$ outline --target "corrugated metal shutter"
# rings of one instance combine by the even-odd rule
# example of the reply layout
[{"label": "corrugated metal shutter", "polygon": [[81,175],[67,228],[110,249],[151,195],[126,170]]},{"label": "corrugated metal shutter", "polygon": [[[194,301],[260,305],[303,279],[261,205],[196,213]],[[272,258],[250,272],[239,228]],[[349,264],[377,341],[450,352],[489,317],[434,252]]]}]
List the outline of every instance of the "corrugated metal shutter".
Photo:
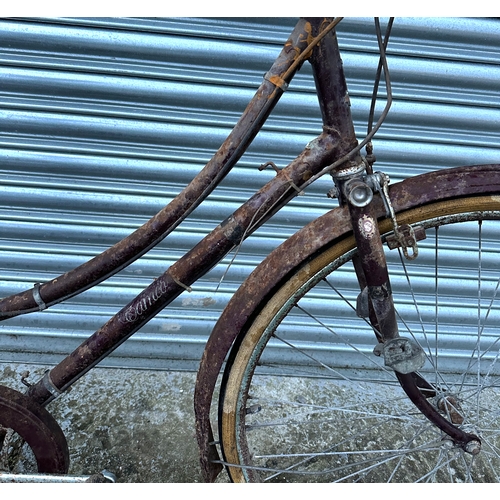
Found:
[{"label": "corrugated metal shutter", "polygon": [[[1,60],[0,113],[0,296],[7,296],[57,276],[94,256],[132,232],[168,203],[210,158],[231,129],[280,50],[296,20],[289,19],[8,19],[0,21],[0,56]],[[405,177],[408,168],[414,173],[450,166],[498,162],[500,111],[500,21],[489,19],[402,19],[397,20],[391,42],[390,66],[396,102],[376,141],[377,169],[386,171],[394,182]],[[0,338],[0,361],[56,362],[73,349],[274,175],[256,168],[269,159],[284,167],[322,129],[310,70],[306,64],[249,150],[220,188],[155,250],[103,284],[47,311],[13,318],[2,323]],[[213,324],[239,283],[268,252],[303,225],[332,207],[324,193],[332,186],[323,179],[276,216],[243,246],[219,287],[232,255],[216,268],[114,353],[103,365],[174,369],[195,369]],[[371,19],[346,19],[338,31],[357,129],[363,135],[378,56]]]}]

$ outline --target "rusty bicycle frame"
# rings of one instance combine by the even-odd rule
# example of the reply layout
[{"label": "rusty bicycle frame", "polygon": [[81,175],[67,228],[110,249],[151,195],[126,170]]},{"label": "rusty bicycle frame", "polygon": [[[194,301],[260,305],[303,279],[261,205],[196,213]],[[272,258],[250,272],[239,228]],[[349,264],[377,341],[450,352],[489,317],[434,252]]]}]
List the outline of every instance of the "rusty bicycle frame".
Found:
[{"label": "rusty bicycle frame", "polygon": [[[426,383],[413,373],[418,367],[412,362],[411,346],[399,337],[388,272],[371,197],[374,179],[380,181],[361,157],[351,116],[349,99],[334,27],[341,19],[304,19],[300,20],[245,111],[229,136],[206,166],[174,200],[143,226],[126,238],[90,261],[50,281],[0,301],[0,319],[47,308],[94,286],[136,260],[166,237],[190,213],[203,201],[237,162],[260,129],[299,68],[306,59],[311,63],[323,121],[323,132],[307,145],[301,154],[244,204],[70,354],[28,389],[26,395],[35,407],[44,406],[70,388],[72,384],[136,332],[288,202],[316,177],[327,171],[333,175],[341,203],[349,212],[358,250],[355,266],[360,287],[368,298],[369,317],[375,333],[374,341],[387,350],[390,345],[411,367],[396,374],[404,390],[420,411],[468,452],[474,454],[479,453],[480,441],[477,436],[464,432],[444,418],[428,402],[419,388]],[[218,456],[208,415],[217,377],[234,339],[231,335],[215,337],[211,335],[201,361],[195,392],[195,408],[202,469],[206,480],[213,481],[223,466],[213,462]],[[37,431],[28,422],[23,432],[35,443],[37,438],[29,435]]]}]

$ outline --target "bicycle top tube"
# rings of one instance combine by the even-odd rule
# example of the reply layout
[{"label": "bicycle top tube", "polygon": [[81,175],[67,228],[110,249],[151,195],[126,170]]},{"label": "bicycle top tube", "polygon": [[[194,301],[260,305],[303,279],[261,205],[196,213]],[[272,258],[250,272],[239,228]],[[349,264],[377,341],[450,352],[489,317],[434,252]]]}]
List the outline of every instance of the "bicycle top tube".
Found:
[{"label": "bicycle top tube", "polygon": [[26,313],[42,310],[76,295],[96,285],[124,268],[142,256],[166,237],[208,196],[227,174],[240,158],[262,126],[281,96],[300,65],[300,55],[310,46],[308,24],[305,20],[300,20],[297,24],[285,46],[272,66],[252,100],[229,136],[205,167],[179,195],[149,221],[133,233],[104,252],[78,267],[41,285],[37,284],[34,288],[0,300],[0,320]]}]

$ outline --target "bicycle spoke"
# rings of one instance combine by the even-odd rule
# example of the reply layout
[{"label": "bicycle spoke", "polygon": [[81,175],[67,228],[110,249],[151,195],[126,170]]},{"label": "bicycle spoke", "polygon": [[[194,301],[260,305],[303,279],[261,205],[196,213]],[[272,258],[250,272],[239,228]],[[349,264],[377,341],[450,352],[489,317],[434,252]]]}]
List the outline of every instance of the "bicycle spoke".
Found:
[{"label": "bicycle spoke", "polygon": [[[342,338],[343,342],[350,347],[359,354],[360,354],[367,360],[371,363],[378,367],[380,367],[378,363],[372,357],[368,356],[357,347],[335,332],[332,328],[328,326],[313,315],[297,304],[296,307],[299,309],[334,336]],[[393,373],[384,367],[381,367],[382,370],[388,373]]]},{"label": "bicycle spoke", "polygon": [[438,375],[439,371],[438,362],[438,341],[439,325],[438,321],[439,315],[439,253],[438,249],[439,235],[439,227],[435,227],[435,265],[434,270],[435,274],[434,289],[435,311],[434,334],[435,349],[434,356],[434,361],[433,365],[435,376],[435,384],[438,385]]},{"label": "bicycle spoke", "polygon": [[[481,312],[482,306],[481,302],[482,282],[481,276],[482,266],[482,222],[480,219],[478,222],[478,275],[477,296],[478,294],[477,303],[477,338],[475,352],[477,355],[477,388],[481,387],[481,337],[482,333],[481,324]],[[476,417],[476,421],[479,421],[479,399],[480,391],[477,392]]]},{"label": "bicycle spoke", "polygon": [[[500,280],[491,258],[486,256],[490,249],[486,235],[497,231],[475,221],[475,253],[468,252],[466,265],[475,269],[462,279],[461,263],[455,251],[455,240],[462,234],[450,232],[447,225],[433,219],[427,228],[427,239],[421,244],[416,262],[407,263],[400,249],[387,257],[396,315],[401,333],[419,343],[426,353],[426,363],[417,375],[433,387],[423,395],[445,418],[466,432],[477,434],[483,446],[478,456],[468,454],[430,421],[407,399],[391,369],[385,366],[383,358],[375,356],[376,334],[368,318],[357,316],[359,287],[353,275],[352,258],[356,250],[343,254],[331,267],[322,268],[287,295],[279,307],[273,302],[273,317],[262,325],[271,350],[268,356],[260,356],[251,377],[262,377],[259,384],[252,382],[250,404],[258,404],[260,411],[245,416],[244,434],[249,442],[254,464],[262,468],[261,479],[267,481],[314,481],[387,482],[413,481],[420,482],[456,482],[497,481],[500,476],[496,469],[500,468],[500,412],[496,410],[500,386],[500,338],[495,336]],[[293,353],[294,364],[281,369],[279,360],[286,350]],[[285,386],[280,383],[275,387],[272,374],[276,372],[291,377]],[[269,391],[275,396],[262,398]],[[457,302],[463,303],[463,309],[457,308]],[[329,274],[338,268],[343,272]]]},{"label": "bicycle spoke", "polygon": [[[439,373],[435,363],[436,356],[434,356],[431,350],[431,347],[427,332],[414,291],[411,278],[404,260],[401,250],[398,247],[399,260],[402,266],[405,278],[408,285],[408,289],[411,295],[414,306],[417,314],[421,329],[421,331],[425,341],[425,346],[420,346],[424,348],[424,352],[426,352],[426,359],[432,367],[436,376],[439,377],[439,384],[446,385],[445,381]],[[410,335],[416,342],[420,344],[415,334],[403,317],[396,308],[396,313],[399,321],[403,324]],[[436,379],[436,385],[438,382]]]}]

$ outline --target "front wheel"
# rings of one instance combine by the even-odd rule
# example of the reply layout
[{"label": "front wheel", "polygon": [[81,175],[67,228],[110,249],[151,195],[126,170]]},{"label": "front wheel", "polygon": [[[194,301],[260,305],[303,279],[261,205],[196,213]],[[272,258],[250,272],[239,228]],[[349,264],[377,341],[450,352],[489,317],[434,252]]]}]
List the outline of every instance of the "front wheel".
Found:
[{"label": "front wheel", "polygon": [[[495,482],[500,480],[500,416],[498,400],[500,393],[500,264],[500,199],[499,195],[467,196],[405,210],[397,214],[398,223],[425,229],[426,239],[419,242],[419,257],[414,261],[405,260],[400,249],[386,252],[401,336],[412,338],[425,350],[426,363],[419,373],[429,386],[421,390],[443,415],[459,427],[480,437],[483,446],[480,455],[466,454],[414,407],[404,394],[394,374],[373,352],[377,340],[367,320],[357,316],[356,305],[359,289],[351,260],[357,253],[351,232],[347,232],[296,267],[261,305],[246,324],[229,359],[221,388],[219,415],[219,437],[226,466],[232,481],[395,482],[435,481],[442,482],[482,481]],[[379,223],[384,242],[391,236],[392,224],[388,219]]]}]

